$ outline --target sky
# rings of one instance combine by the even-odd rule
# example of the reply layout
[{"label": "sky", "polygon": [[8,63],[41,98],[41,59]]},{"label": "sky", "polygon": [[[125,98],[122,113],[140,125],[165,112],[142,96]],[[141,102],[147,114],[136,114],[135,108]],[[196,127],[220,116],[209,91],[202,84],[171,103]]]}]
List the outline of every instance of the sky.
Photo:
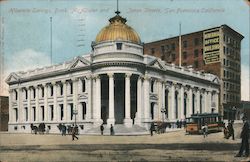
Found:
[{"label": "sky", "polygon": [[[25,0],[9,0],[0,2],[0,23],[1,31],[0,35],[1,45],[1,66],[3,73],[1,77],[1,88],[0,95],[8,95],[8,86],[3,82],[10,72],[27,70],[50,65],[51,63],[50,55],[51,51],[51,35],[52,37],[52,63],[55,64],[70,60],[77,56],[88,54],[91,50],[91,42],[94,41],[96,36],[101,29],[108,24],[108,19],[114,16],[114,11],[116,11],[116,0]],[[119,0],[119,9],[123,17],[127,18],[127,24],[134,28],[139,35],[143,43],[167,38],[179,35],[179,24],[181,21],[182,27],[182,34],[198,31],[226,24],[241,34],[245,37],[242,41],[241,46],[241,92],[242,100],[249,100],[249,76],[249,38],[250,12],[249,5],[243,0]],[[52,23],[49,22],[52,16]],[[52,35],[50,33],[52,26]]]}]

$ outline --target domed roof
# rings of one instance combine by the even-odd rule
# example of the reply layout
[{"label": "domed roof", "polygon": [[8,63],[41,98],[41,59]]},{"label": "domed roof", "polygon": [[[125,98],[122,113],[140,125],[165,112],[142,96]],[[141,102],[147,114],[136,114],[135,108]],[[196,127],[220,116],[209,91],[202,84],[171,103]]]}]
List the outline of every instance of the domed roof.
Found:
[{"label": "domed roof", "polygon": [[127,25],[126,22],[127,20],[119,15],[119,14],[121,12],[117,11],[117,15],[110,19],[109,20],[110,24],[102,29],[98,34],[96,37],[95,44],[106,41],[118,41],[116,40],[126,41],[138,44],[141,44],[141,41],[139,36],[134,30],[134,29]]}]

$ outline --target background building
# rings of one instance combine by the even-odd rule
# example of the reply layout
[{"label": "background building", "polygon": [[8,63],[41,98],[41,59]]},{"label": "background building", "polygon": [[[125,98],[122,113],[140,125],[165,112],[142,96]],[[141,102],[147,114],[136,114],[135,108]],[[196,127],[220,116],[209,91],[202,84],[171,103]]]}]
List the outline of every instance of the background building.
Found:
[{"label": "background building", "polygon": [[0,131],[7,131],[8,129],[9,112],[9,100],[7,96],[0,96]]},{"label": "background building", "polygon": [[[182,66],[186,66],[192,68],[196,70],[202,70],[205,72],[215,74],[222,80],[220,90],[220,112],[226,120],[234,107],[240,108],[241,92],[241,41],[244,37],[242,35],[226,25],[222,25],[217,27],[216,27],[192,33],[181,35],[181,62]],[[144,53],[158,57],[165,61],[169,63],[179,64],[179,36],[162,40],[146,43],[144,45]]]}]

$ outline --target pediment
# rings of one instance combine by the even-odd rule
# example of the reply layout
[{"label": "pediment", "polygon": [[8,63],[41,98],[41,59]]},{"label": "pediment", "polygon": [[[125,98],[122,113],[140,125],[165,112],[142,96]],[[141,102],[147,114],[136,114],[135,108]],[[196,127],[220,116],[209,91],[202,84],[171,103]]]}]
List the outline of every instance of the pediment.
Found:
[{"label": "pediment", "polygon": [[217,76],[211,81],[218,84],[220,84],[220,81],[218,77]]},{"label": "pediment", "polygon": [[157,59],[153,60],[153,61],[149,63],[149,66],[154,67],[160,69],[165,70],[163,63],[158,59]]},{"label": "pediment", "polygon": [[79,68],[83,67],[91,65],[89,64],[91,63],[87,60],[81,57],[77,57],[77,58],[73,60],[69,67],[69,69]]},{"label": "pediment", "polygon": [[13,82],[14,82],[18,81],[20,77],[15,73],[11,73],[7,78],[5,81],[8,83]]}]

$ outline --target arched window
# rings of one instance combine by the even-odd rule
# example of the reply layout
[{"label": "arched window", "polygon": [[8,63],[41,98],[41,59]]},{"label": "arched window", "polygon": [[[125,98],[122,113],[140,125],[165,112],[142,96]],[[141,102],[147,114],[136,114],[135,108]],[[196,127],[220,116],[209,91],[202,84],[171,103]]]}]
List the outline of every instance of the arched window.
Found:
[{"label": "arched window", "polygon": [[154,85],[155,81],[153,79],[151,82],[151,91],[153,94],[154,90]]},{"label": "arched window", "polygon": [[175,91],[175,116],[177,120],[178,118],[178,93],[179,92]]},{"label": "arched window", "polygon": [[82,81],[81,79],[82,85],[82,92],[85,92],[86,90],[86,82],[84,78]]}]

